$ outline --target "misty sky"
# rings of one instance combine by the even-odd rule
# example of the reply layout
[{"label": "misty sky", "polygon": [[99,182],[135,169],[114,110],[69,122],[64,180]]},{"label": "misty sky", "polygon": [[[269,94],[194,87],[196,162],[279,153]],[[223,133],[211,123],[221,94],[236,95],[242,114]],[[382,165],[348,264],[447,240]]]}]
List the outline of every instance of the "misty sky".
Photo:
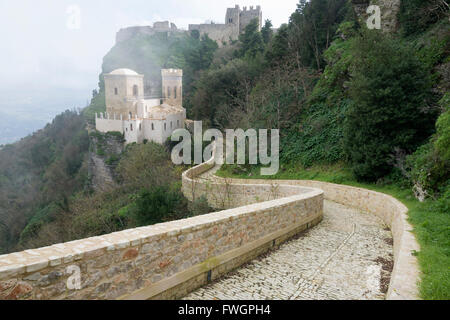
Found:
[{"label": "misty sky", "polygon": [[[0,38],[2,42],[0,53],[0,113],[21,116],[29,110],[31,115],[40,109],[45,110],[46,105],[53,105],[51,116],[56,112],[65,110],[68,106],[62,104],[59,110],[54,110],[59,103],[70,104],[74,107],[84,107],[92,91],[97,85],[103,57],[114,45],[116,32],[123,27],[137,25],[149,25],[156,21],[168,20],[175,23],[180,28],[187,28],[189,23],[202,23],[209,19],[219,23],[224,23],[226,8],[237,4],[241,6],[262,5],[263,19],[270,18],[276,27],[288,21],[290,15],[296,8],[297,0],[232,0],[217,1],[211,0],[125,0],[0,0]],[[69,17],[68,8],[74,5],[81,9],[81,22],[79,30],[67,27]]]}]

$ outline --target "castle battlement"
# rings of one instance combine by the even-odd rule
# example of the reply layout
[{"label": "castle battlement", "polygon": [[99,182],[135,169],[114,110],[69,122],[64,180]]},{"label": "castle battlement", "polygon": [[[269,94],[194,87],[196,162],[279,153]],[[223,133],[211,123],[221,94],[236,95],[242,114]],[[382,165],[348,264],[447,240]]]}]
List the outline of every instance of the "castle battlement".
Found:
[{"label": "castle battlement", "polygon": [[250,6],[249,10],[245,5],[243,8],[243,12],[252,11],[257,11],[257,12],[261,11],[261,6],[259,5],[257,5],[255,9],[254,6]]},{"label": "castle battlement", "polygon": [[251,8],[243,7],[242,11],[238,4],[233,8],[226,9],[225,24],[211,24],[189,25],[189,30],[192,31],[196,30],[202,35],[207,34],[212,39],[216,41],[220,46],[231,41],[238,40],[240,34],[245,31],[246,26],[253,20],[257,18],[260,30],[262,26],[262,13],[261,6],[249,6]]},{"label": "castle battlement", "polygon": [[169,76],[173,76],[182,77],[183,75],[183,70],[181,69],[163,69],[162,68],[161,73],[163,77]]}]

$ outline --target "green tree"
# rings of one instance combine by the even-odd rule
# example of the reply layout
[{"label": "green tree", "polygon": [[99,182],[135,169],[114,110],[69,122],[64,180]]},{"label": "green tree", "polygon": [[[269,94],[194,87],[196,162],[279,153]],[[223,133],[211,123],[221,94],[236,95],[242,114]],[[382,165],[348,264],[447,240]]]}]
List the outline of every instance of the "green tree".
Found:
[{"label": "green tree", "polygon": [[270,42],[273,36],[273,31],[272,29],[273,25],[271,21],[272,20],[267,19],[265,22],[265,23],[261,30],[261,34],[264,42],[266,45]]},{"label": "green tree", "polygon": [[281,64],[289,53],[289,28],[287,24],[283,24],[278,30],[277,34],[273,38],[273,39],[268,48],[265,55],[267,60],[270,65],[276,65]]},{"label": "green tree", "polygon": [[438,119],[436,125],[437,133],[431,138],[430,142],[422,146],[412,155],[407,159],[407,163],[410,170],[411,179],[417,192],[423,197],[429,196],[434,197],[438,196],[446,191],[445,188],[450,192],[450,94],[446,94],[440,102],[441,106],[446,110]]},{"label": "green tree", "polygon": [[300,0],[296,12],[291,15],[289,26],[289,40],[291,51],[297,55],[305,67],[312,67],[322,71],[325,65],[322,54],[331,44],[339,24],[347,18],[351,8],[348,0]]},{"label": "green tree", "polygon": [[420,63],[411,48],[399,41],[377,31],[364,31],[360,37],[356,38],[352,48],[353,59],[351,69],[351,79],[349,83],[349,94],[353,101],[347,112],[347,119],[345,127],[345,146],[355,175],[361,180],[374,181],[389,173],[392,169],[391,158],[397,149],[411,154],[432,133],[435,120],[435,113],[429,110],[428,106],[431,90],[429,74]]},{"label": "green tree", "polygon": [[406,1],[401,1],[399,20],[403,34],[407,36],[420,33],[426,30],[430,26],[445,17],[449,18],[449,2],[446,0],[410,0]]},{"label": "green tree", "polygon": [[139,226],[145,226],[163,222],[168,219],[170,215],[175,213],[178,209],[180,205],[184,203],[182,193],[170,190],[167,186],[158,186],[141,192],[136,202],[136,207],[135,218]]},{"label": "green tree", "polygon": [[239,36],[239,40],[241,44],[241,47],[238,53],[238,56],[241,57],[255,58],[259,54],[263,53],[264,49],[264,42],[263,37],[261,33],[258,29],[258,21],[259,20],[255,19],[250,22],[250,24],[246,26],[244,33]]}]

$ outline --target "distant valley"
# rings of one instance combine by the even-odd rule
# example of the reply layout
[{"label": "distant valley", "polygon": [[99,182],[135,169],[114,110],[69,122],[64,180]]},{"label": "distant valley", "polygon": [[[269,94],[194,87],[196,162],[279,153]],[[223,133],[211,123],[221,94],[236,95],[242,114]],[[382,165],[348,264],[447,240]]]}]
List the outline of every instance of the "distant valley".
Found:
[{"label": "distant valley", "polygon": [[67,109],[84,108],[90,99],[90,89],[72,89],[66,88],[62,89],[56,88],[43,88],[25,92],[21,91],[0,91],[0,94],[4,97],[8,97],[0,100],[0,145],[13,143],[30,134],[45,127],[47,123],[51,122],[54,117]]}]

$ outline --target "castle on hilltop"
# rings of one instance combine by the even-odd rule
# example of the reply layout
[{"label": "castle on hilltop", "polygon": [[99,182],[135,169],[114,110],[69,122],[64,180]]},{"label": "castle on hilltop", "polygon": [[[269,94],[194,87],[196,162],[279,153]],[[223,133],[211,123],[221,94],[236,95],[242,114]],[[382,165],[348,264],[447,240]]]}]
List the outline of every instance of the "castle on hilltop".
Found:
[{"label": "castle on hilltop", "polygon": [[141,75],[130,69],[118,69],[104,76],[105,83],[106,113],[96,114],[96,129],[101,132],[119,132],[123,134],[127,144],[134,143],[141,143],[146,140],[162,144],[170,137],[175,129],[185,128],[186,112],[182,105],[182,83],[183,71],[178,69],[165,69],[161,70],[162,80],[162,96],[157,98],[144,96],[144,75]]},{"label": "castle on hilltop", "polygon": [[184,31],[179,30],[175,24],[168,21],[163,21],[161,22],[156,22],[151,26],[139,26],[124,28],[119,30],[116,35],[116,41],[117,43],[125,41],[134,37],[141,34],[146,35],[153,35],[157,33],[167,32],[168,34],[174,33],[180,33]]},{"label": "castle on hilltop", "polygon": [[252,20],[256,19],[258,22],[258,30],[261,30],[262,26],[262,13],[261,6],[256,6],[255,9],[252,5],[249,10],[245,6],[242,11],[238,4],[233,8],[228,8],[226,13],[225,24],[217,24],[213,23],[207,24],[193,24],[189,25],[189,31],[198,30],[201,35],[206,34],[212,39],[216,41],[220,46],[231,41],[237,40],[240,34],[244,32],[245,28]]},{"label": "castle on hilltop", "polygon": [[[258,22],[258,29],[261,30],[262,26],[262,13],[261,6],[250,6],[249,10],[246,6],[241,10],[239,5],[236,5],[235,8],[227,8],[225,19],[225,24],[207,23],[209,24],[189,24],[189,32],[195,31],[199,31],[200,35],[208,34],[209,37],[217,42],[219,46],[223,46],[226,43],[237,40],[240,34],[244,31],[246,26],[255,18]],[[162,22],[157,22],[152,26],[140,26],[124,28],[119,31],[116,36],[116,42],[119,43],[130,39],[138,35],[153,35],[157,33],[164,33],[173,34],[187,32],[182,30],[178,29],[176,25],[167,21]]]}]

